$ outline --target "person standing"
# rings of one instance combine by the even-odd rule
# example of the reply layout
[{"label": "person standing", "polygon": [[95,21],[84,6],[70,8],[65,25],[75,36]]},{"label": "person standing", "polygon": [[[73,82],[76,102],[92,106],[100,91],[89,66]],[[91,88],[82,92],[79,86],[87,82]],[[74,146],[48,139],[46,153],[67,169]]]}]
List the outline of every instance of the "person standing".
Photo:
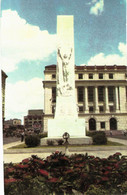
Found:
[{"label": "person standing", "polygon": [[21,142],[25,141],[24,140],[24,130],[21,134]]}]

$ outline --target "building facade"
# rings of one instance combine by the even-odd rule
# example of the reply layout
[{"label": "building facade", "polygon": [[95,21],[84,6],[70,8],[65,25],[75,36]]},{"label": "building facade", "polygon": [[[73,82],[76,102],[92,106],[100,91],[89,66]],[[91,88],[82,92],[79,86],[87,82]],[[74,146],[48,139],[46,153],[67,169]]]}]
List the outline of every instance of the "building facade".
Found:
[{"label": "building facade", "polygon": [[[118,65],[110,66],[89,66],[83,65],[85,66],[75,66],[75,91],[78,110],[78,117],[84,119],[86,124],[86,130],[98,130],[96,131],[105,130],[122,130],[127,129],[127,66],[116,66]],[[48,131],[48,120],[54,117],[55,108],[56,102],[56,65],[45,66],[44,76],[45,74],[45,80],[43,81],[44,93],[44,131]]]},{"label": "building facade", "polygon": [[12,119],[4,121],[5,130],[6,129],[7,129],[11,126],[17,127],[17,126],[21,125],[21,119]]},{"label": "building facade", "polygon": [[24,127],[29,130],[37,130],[42,131],[43,129],[43,117],[44,115],[43,110],[28,110],[28,115],[26,116],[24,116]]},{"label": "building facade", "polygon": [[5,114],[5,92],[6,80],[7,76],[8,77],[5,73],[5,72],[1,70],[2,80],[2,118],[3,124],[3,128],[4,130],[4,126]]}]

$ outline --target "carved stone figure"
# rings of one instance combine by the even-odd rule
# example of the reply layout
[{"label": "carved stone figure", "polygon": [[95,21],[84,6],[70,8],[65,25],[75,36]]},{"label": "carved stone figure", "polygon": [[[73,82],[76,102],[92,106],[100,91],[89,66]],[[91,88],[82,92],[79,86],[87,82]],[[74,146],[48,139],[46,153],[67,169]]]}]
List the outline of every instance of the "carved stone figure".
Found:
[{"label": "carved stone figure", "polygon": [[68,66],[72,53],[72,48],[70,48],[70,52],[68,54],[66,50],[66,53],[61,53],[63,52],[61,48],[59,46],[58,51],[58,55],[60,58],[62,62],[62,67],[63,81],[65,82],[69,81],[68,80],[69,73]]}]

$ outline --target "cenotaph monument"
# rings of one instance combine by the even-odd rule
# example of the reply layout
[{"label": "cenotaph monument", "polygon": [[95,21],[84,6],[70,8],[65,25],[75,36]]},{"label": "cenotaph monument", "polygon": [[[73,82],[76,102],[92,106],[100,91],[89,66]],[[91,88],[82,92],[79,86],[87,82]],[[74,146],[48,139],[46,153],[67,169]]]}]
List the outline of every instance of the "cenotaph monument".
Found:
[{"label": "cenotaph monument", "polygon": [[56,86],[56,104],[55,115],[54,119],[49,119],[48,122],[48,138],[61,138],[65,132],[69,133],[71,139],[72,138],[81,138],[86,137],[85,128],[85,119],[79,119],[78,116],[78,110],[76,101],[75,90],[75,70],[74,49],[74,31],[73,16],[59,15],[61,16],[57,16],[57,37],[58,41],[57,52],[57,66],[56,73],[57,77]]}]

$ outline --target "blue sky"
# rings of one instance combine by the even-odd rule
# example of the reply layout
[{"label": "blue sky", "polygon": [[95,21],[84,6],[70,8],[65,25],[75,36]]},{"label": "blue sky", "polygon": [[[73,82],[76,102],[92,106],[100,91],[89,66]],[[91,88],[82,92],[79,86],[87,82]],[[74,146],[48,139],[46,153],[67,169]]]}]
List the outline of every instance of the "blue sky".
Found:
[{"label": "blue sky", "polygon": [[8,74],[6,93],[6,119],[15,118],[19,118],[23,119],[23,115],[27,115],[27,109],[43,109],[43,89],[42,80],[45,78],[43,73],[45,65],[56,64],[56,30],[57,20],[56,22],[57,15],[74,15],[75,54],[75,64],[80,65],[84,64],[89,65],[112,65],[116,64],[121,65],[126,65],[126,55],[125,51],[126,47],[126,0],[2,0],[1,3],[2,13],[1,17],[2,25],[1,23],[2,43],[2,69]]}]

